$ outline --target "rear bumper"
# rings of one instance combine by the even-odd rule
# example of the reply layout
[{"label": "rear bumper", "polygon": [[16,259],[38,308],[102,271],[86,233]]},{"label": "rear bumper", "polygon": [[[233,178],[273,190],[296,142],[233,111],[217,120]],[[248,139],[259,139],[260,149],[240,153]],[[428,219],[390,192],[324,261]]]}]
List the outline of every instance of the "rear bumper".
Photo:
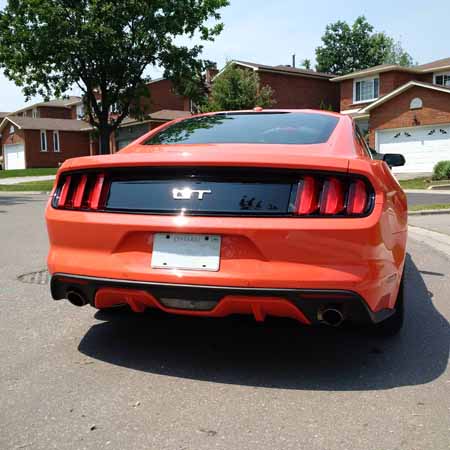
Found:
[{"label": "rear bumper", "polygon": [[[383,211],[383,205],[377,203],[371,216],[359,219],[243,218],[229,217],[155,216],[55,210],[48,206],[46,215],[50,244],[48,267],[51,274],[72,274],[98,279],[131,280],[135,282],[171,285],[212,286],[271,291],[280,288],[291,290],[333,290],[354,292],[364,300],[371,312],[393,309],[403,268],[405,254],[406,232],[393,233],[395,215]],[[222,236],[220,270],[215,272],[156,269],[151,267],[154,237],[157,232],[218,234]]]},{"label": "rear bumper", "polygon": [[343,290],[251,288],[156,283],[72,275],[62,273],[53,275],[51,281],[51,293],[55,300],[66,298],[68,292],[74,291],[83,296],[89,304],[100,309],[119,305],[128,304],[134,312],[142,312],[147,308],[155,308],[171,313],[186,315],[213,317],[223,317],[233,314],[251,314],[259,321],[263,321],[266,316],[288,317],[308,325],[321,323],[321,315],[324,310],[331,308],[340,310],[344,318],[360,324],[378,323],[390,316],[396,310],[386,308],[373,313],[361,296],[355,292]]}]

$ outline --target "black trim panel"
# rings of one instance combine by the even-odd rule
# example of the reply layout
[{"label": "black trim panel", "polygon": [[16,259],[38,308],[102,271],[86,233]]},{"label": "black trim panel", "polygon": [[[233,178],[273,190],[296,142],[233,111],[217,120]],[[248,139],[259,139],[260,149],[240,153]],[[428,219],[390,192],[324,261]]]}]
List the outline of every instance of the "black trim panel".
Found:
[{"label": "black trim panel", "polygon": [[319,310],[328,307],[337,307],[341,309],[344,315],[353,322],[362,323],[379,323],[393,314],[395,310],[386,309],[375,313],[370,310],[363,298],[353,291],[337,290],[270,288],[259,288],[178,284],[170,284],[83,276],[61,273],[55,273],[51,279],[51,293],[54,300],[60,300],[66,298],[66,293],[71,290],[77,291],[84,295],[93,307],[96,291],[101,288],[111,287],[142,290],[150,293],[157,299],[164,297],[188,299],[194,302],[214,302],[218,304],[225,295],[242,295],[260,297],[277,297],[289,300],[307,317],[312,324],[320,323],[317,318]]}]

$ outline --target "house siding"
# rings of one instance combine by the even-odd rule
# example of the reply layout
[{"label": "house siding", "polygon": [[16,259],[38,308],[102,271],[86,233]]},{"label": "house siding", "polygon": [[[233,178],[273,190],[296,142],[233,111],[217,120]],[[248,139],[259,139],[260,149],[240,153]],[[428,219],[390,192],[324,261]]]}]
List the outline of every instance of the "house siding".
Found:
[{"label": "house siding", "polygon": [[[369,123],[370,130],[369,141],[371,147],[375,149],[375,131],[380,130],[402,128],[450,123],[450,94],[421,87],[414,87],[395,97],[371,111]],[[423,108],[416,110],[411,110],[410,107],[411,100],[419,96],[423,102]]]},{"label": "house siding", "polygon": [[261,71],[258,72],[261,86],[268,85],[274,90],[274,97],[276,102],[271,108],[288,109],[318,109],[325,104],[325,108],[329,106],[337,112],[339,108],[339,86],[325,78],[316,78],[297,75],[287,75]]}]

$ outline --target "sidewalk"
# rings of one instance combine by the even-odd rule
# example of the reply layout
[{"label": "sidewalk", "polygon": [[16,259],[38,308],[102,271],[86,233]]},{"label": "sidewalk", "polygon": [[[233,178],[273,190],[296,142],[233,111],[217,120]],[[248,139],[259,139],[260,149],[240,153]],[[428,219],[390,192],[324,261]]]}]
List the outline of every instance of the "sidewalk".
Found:
[{"label": "sidewalk", "polygon": [[42,181],[53,180],[57,177],[54,175],[45,175],[43,176],[31,176],[23,177],[7,178],[3,178],[5,179],[0,178],[0,185],[12,185],[21,183],[25,182]]},{"label": "sidewalk", "polygon": [[410,216],[408,219],[409,225],[429,230],[450,236],[450,214],[443,214],[439,215],[415,216]]}]

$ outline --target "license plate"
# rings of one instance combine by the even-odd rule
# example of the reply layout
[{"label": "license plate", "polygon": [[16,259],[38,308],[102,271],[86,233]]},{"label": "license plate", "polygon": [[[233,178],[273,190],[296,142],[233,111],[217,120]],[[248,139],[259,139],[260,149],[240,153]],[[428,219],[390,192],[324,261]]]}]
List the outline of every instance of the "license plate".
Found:
[{"label": "license plate", "polygon": [[154,239],[153,250],[151,264],[151,268],[163,268],[193,270],[218,271],[220,264],[221,237],[216,235],[192,234],[168,233],[156,233]]}]

